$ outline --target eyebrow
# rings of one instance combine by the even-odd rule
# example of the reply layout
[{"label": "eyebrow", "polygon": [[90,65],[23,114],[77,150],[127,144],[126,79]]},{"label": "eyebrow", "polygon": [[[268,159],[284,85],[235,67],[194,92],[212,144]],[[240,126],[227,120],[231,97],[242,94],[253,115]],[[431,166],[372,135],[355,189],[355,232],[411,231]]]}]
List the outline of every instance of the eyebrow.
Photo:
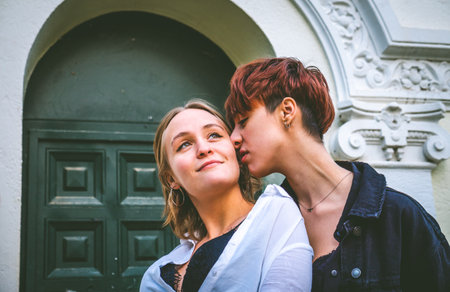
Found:
[{"label": "eyebrow", "polygon": [[237,125],[238,123],[241,127],[243,123],[248,120],[248,116],[244,116],[240,117],[237,121]]},{"label": "eyebrow", "polygon": [[[215,127],[218,127],[225,131],[226,131],[224,127],[218,124],[214,123],[210,123],[203,126],[203,129],[207,129]],[[171,145],[173,145],[174,141],[179,138],[181,137],[189,134],[189,132],[181,132],[179,133],[173,137],[172,142],[171,140]]]}]

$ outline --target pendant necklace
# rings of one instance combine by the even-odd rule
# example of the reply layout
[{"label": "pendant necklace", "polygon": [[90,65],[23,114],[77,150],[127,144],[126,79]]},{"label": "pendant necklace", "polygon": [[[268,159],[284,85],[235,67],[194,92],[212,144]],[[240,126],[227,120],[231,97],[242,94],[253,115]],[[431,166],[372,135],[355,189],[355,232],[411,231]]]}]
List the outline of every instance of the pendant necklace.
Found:
[{"label": "pendant necklace", "polygon": [[334,187],[327,195],[314,205],[309,208],[308,208],[304,206],[299,202],[300,207],[304,208],[305,209],[309,212],[312,212],[315,207],[317,206],[330,196],[333,192],[341,183],[344,179],[352,173],[353,172],[350,172],[342,178]]}]

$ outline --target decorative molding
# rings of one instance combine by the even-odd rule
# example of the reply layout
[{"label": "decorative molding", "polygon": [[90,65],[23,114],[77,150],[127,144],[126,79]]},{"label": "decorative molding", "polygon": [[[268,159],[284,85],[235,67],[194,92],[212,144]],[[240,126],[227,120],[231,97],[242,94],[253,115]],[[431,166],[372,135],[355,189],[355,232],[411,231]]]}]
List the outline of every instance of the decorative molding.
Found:
[{"label": "decorative molding", "polygon": [[[433,55],[436,50],[447,52],[450,48],[447,40],[440,46],[434,40],[442,37],[442,31],[432,37],[420,35],[424,30],[407,28],[408,36],[401,36],[402,30],[397,30],[392,39],[387,38],[391,30],[386,30],[386,25],[392,22],[394,14],[379,13],[384,0],[291,0],[306,16],[315,30],[328,56],[336,87],[336,97],[341,125],[332,136],[330,142],[330,151],[336,159],[362,160],[385,169],[401,169],[405,168],[424,169],[432,169],[441,161],[450,157],[450,134],[437,124],[450,109],[450,57],[446,54],[441,54],[439,58]],[[404,54],[394,54],[405,50],[409,51]]]},{"label": "decorative molding", "polygon": [[400,58],[417,59],[440,60],[448,60],[450,55],[449,31],[436,29],[422,29],[403,27],[399,22],[394,12],[389,0],[355,0],[353,2],[360,12],[362,17],[365,21],[369,33],[373,41],[378,54],[384,58]]},{"label": "decorative molding", "polygon": [[[439,162],[450,157],[450,135],[436,123],[444,117],[445,109],[444,105],[439,102],[425,104],[403,105],[393,102],[386,105],[380,105],[358,101],[348,101],[339,104],[340,120],[344,123],[334,134],[331,140],[330,150],[335,159],[362,160],[376,163],[395,162],[398,166],[412,164],[416,165],[420,164],[432,168]],[[383,157],[375,154],[383,152]],[[404,158],[408,152],[408,159]],[[417,152],[418,147],[423,149]]]},{"label": "decorative molding", "polygon": [[365,78],[369,87],[387,89],[399,91],[400,90],[410,91],[412,95],[416,92],[429,92],[446,93],[449,91],[450,77],[450,67],[447,62],[435,63],[427,61],[417,61],[395,60],[388,63],[384,62],[366,50],[356,55],[353,61],[355,77]]},{"label": "decorative molding", "polygon": [[[413,100],[436,102],[440,101],[446,104],[450,111],[450,65],[445,60],[449,60],[450,58],[441,58],[441,61],[433,61],[428,59],[407,59],[403,58],[393,59],[379,53],[376,47],[380,39],[373,36],[373,30],[368,30],[368,25],[374,22],[374,18],[367,17],[367,13],[361,14],[358,8],[375,13],[373,9],[380,8],[371,0],[364,1],[354,0],[309,0],[307,4],[303,4],[299,1],[294,1],[298,6],[307,11],[309,17],[314,7],[316,13],[311,16],[321,17],[321,22],[329,31],[326,37],[331,37],[336,45],[329,47],[340,52],[333,54],[342,58],[341,63],[345,68],[347,87],[347,96],[340,96],[339,100],[354,98],[363,99],[367,101],[382,98],[386,101],[409,102]],[[408,41],[408,46],[425,48],[427,44],[416,42],[412,39]],[[381,21],[383,16],[377,15],[376,21]],[[431,47],[436,45],[431,42],[427,45]]]}]

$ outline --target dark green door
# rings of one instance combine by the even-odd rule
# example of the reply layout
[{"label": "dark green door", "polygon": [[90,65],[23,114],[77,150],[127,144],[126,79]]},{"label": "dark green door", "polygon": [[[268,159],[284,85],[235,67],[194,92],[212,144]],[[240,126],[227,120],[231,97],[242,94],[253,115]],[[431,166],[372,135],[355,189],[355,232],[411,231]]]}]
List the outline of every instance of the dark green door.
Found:
[{"label": "dark green door", "polygon": [[30,80],[25,99],[24,122],[24,149],[23,232],[21,291],[137,291],[142,274],[150,264],[173,248],[179,242],[168,228],[163,228],[161,215],[164,206],[152,146],[153,138],[158,122],[167,110],[194,97],[201,97],[221,106],[227,93],[227,84],[234,67],[221,50],[203,36],[177,22],[155,15],[133,12],[108,14],[83,24],[73,30],[50,49],[37,66]]},{"label": "dark green door", "polygon": [[35,243],[28,248],[31,253],[35,252],[36,261],[27,267],[30,273],[37,271],[43,273],[44,278],[36,279],[41,291],[64,291],[68,289],[76,291],[112,291],[115,287],[119,291],[135,290],[140,278],[146,267],[169,250],[176,243],[169,229],[161,227],[161,210],[163,203],[157,178],[156,166],[151,148],[152,135],[89,131],[45,130],[30,130],[30,148],[35,153],[30,153],[29,198],[31,206],[40,206],[33,212],[34,229],[29,231],[33,235]]}]

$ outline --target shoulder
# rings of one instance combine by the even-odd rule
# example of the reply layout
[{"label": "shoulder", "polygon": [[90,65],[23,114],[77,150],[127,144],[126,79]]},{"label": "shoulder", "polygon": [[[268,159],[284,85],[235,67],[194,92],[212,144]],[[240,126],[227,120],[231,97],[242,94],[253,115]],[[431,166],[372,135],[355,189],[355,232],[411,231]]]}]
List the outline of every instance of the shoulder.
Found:
[{"label": "shoulder", "polygon": [[259,204],[262,205],[268,205],[272,209],[278,208],[282,208],[286,210],[291,210],[296,213],[300,213],[297,205],[289,194],[280,186],[273,184],[268,184],[263,193],[259,197],[255,206]]},{"label": "shoulder", "polygon": [[181,239],[180,244],[167,254],[161,257],[148,268],[145,273],[143,277],[151,277],[151,275],[155,275],[159,277],[160,268],[168,263],[172,262],[178,264],[186,262],[190,257],[194,248],[195,244],[194,240],[187,240]]},{"label": "shoulder", "polygon": [[159,265],[157,264],[158,260],[148,268],[145,272],[142,278],[140,285],[140,292],[147,291],[158,291],[158,289],[160,285],[160,278]]},{"label": "shoulder", "polygon": [[284,189],[277,185],[270,184],[266,187],[264,192],[261,194],[251,212],[249,217],[259,222],[264,222],[267,224],[279,224],[276,222],[292,222],[292,224],[297,224],[304,219],[303,218],[297,205]]},{"label": "shoulder", "polygon": [[417,232],[418,231],[427,232],[433,234],[440,240],[445,240],[445,236],[443,235],[437,222],[424,208],[420,203],[410,196],[406,194],[386,186],[386,191],[382,214],[389,217],[395,216],[398,221],[405,227],[410,226],[404,230],[409,230]]},{"label": "shoulder", "polygon": [[267,185],[264,191],[261,195],[259,199],[263,198],[267,198],[269,200],[276,200],[282,202],[284,201],[289,202],[294,202],[295,205],[295,203],[291,196],[284,190],[281,186],[273,184],[268,184],[270,185]]},{"label": "shoulder", "polygon": [[429,217],[434,220],[431,216],[423,207],[423,206],[410,196],[404,193],[389,187],[386,187],[385,196],[383,207],[384,210],[388,210],[392,212],[398,213],[399,215],[406,216],[422,216],[426,218]]},{"label": "shoulder", "polygon": [[171,252],[165,255],[160,258],[149,267],[145,272],[142,278],[140,287],[140,291],[161,291],[166,291],[161,287],[165,285],[161,277],[160,272],[160,268],[164,266],[169,262],[178,263],[183,263],[187,261],[190,257],[192,253],[194,244],[193,240],[185,240],[181,239],[179,245],[174,248]]}]

